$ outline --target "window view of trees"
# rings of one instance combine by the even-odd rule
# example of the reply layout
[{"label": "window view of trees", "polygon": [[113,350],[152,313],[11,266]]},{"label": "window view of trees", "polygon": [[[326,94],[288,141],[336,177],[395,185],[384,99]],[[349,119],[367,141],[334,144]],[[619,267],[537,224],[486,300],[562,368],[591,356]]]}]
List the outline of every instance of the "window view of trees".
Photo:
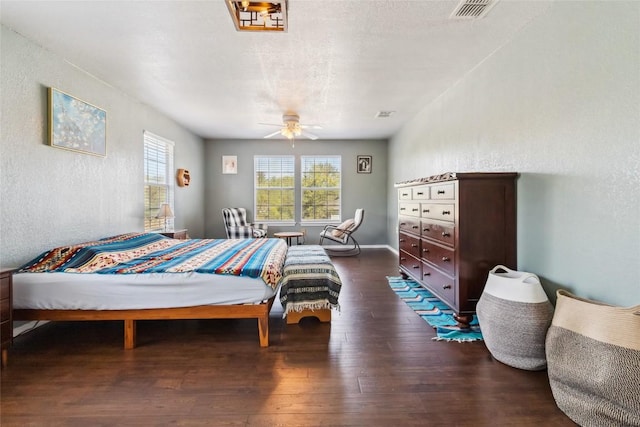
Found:
[{"label": "window view of trees", "polygon": [[295,195],[294,156],[285,156],[283,157],[255,157],[255,221],[295,221]]},{"label": "window view of trees", "polygon": [[301,182],[302,190],[302,221],[317,221],[340,220],[341,214],[341,159],[339,156],[321,157],[314,157],[302,156],[302,178]]},{"label": "window view of trees", "polygon": [[341,214],[341,156],[301,156],[301,200],[296,201],[296,193],[295,156],[255,156],[255,221],[292,222],[296,220],[295,215],[296,204],[300,203],[302,215],[301,221],[314,221],[323,222],[340,220]]},{"label": "window view of trees", "polygon": [[[172,207],[173,191],[172,179],[173,159],[173,143],[158,136],[145,131],[144,136],[144,177],[145,181],[144,192],[144,226],[145,231],[153,231],[161,229],[165,226],[165,219],[156,218],[160,205],[164,203],[169,203]],[[173,219],[169,219],[167,225],[173,227]]]}]

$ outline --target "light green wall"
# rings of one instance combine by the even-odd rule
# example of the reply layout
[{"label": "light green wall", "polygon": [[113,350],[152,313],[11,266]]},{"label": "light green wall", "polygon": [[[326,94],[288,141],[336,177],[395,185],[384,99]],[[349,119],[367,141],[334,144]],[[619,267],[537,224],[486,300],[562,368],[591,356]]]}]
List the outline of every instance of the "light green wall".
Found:
[{"label": "light green wall", "polygon": [[533,21],[511,42],[496,52],[420,112],[414,120],[391,140],[389,152],[389,241],[397,246],[395,182],[452,171],[516,171],[521,173],[518,185],[518,269],[538,273],[551,297],[557,287],[566,288],[582,296],[620,305],[640,304],[640,2],[555,2],[547,13]]},{"label": "light green wall", "polygon": [[[212,238],[225,237],[221,211],[225,207],[246,207],[253,220],[253,163],[254,155],[296,155],[296,171],[300,171],[300,155],[342,155],[342,211],[343,219],[352,218],[356,208],[365,208],[365,219],[356,237],[360,245],[386,245],[387,201],[387,140],[351,140],[347,141],[333,140],[297,140],[293,149],[288,141],[280,139],[274,140],[235,140],[231,141],[215,140],[207,141],[205,150],[207,170],[206,179],[206,236]],[[238,159],[238,175],[222,174],[222,155],[236,155]],[[356,169],[357,155],[371,155],[373,159],[372,174],[357,174]],[[321,227],[304,226],[307,231],[307,243],[317,243]],[[302,227],[298,224],[292,227],[269,226],[269,236],[274,232],[297,230]],[[300,183],[298,178],[296,191],[299,196]],[[297,206],[297,218],[300,219],[300,208]]]},{"label": "light green wall", "polygon": [[[19,265],[49,248],[125,232],[143,230],[143,129],[175,141],[175,167],[189,169],[194,177],[203,177],[203,141],[163,115],[70,64],[60,57],[2,26],[0,42],[1,60],[0,183],[0,266],[11,267]],[[51,85],[107,111],[107,156],[103,158],[54,148],[47,145],[47,89]],[[204,181],[194,179],[189,188],[176,188],[175,201],[176,227],[188,227],[192,236],[201,236],[204,230],[203,207]]]}]

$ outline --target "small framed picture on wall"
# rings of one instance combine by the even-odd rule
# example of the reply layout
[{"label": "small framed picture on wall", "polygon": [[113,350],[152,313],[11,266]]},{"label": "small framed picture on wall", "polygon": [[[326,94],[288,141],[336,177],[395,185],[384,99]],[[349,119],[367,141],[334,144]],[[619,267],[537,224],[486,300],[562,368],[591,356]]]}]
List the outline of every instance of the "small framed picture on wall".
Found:
[{"label": "small framed picture on wall", "polygon": [[222,173],[225,174],[237,174],[237,156],[228,156],[226,155],[222,157]]},{"label": "small framed picture on wall", "polygon": [[372,170],[372,156],[368,155],[358,155],[357,158],[357,173],[362,174],[370,174]]}]

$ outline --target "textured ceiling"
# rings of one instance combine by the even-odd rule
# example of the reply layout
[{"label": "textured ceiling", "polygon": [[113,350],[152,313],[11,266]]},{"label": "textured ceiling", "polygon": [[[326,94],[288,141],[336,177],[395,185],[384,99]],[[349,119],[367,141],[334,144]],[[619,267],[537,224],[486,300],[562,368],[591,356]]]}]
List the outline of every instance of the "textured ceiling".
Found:
[{"label": "textured ceiling", "polygon": [[[316,2],[304,0],[289,0],[289,25],[287,33],[241,33],[236,31],[224,1],[1,1],[0,21],[6,26],[65,58],[69,62],[162,112],[203,138],[246,139],[260,138],[275,129],[258,123],[280,123],[282,114],[288,112],[299,113],[301,122],[323,125],[323,129],[312,131],[322,139],[373,139],[390,137],[422,107],[438,97],[491,54],[509,41],[520,30],[549,7],[550,2],[500,0],[483,19],[449,19],[459,1],[344,0]],[[374,117],[379,110],[397,111],[392,117],[382,119]]]}]

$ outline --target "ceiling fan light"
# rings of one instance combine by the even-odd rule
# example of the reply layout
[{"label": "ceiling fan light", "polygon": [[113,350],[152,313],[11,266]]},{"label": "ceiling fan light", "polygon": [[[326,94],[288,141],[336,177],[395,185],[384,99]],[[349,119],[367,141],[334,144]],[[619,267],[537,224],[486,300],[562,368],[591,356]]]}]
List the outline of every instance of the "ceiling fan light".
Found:
[{"label": "ceiling fan light", "polygon": [[226,0],[225,2],[229,11],[237,31],[266,31],[287,32],[288,21],[287,12],[287,0],[272,0],[266,1],[244,0]]},{"label": "ceiling fan light", "polygon": [[292,139],[293,138],[295,134],[292,130],[287,127],[285,127],[281,130],[281,134],[288,139]]}]

